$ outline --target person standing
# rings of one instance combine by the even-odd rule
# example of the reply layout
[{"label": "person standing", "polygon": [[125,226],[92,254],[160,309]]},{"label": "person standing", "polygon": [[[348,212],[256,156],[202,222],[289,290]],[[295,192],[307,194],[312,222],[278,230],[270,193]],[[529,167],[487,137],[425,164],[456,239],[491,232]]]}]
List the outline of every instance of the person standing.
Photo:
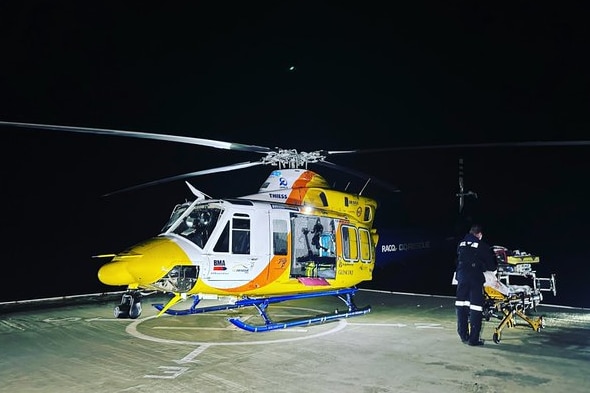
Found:
[{"label": "person standing", "polygon": [[482,241],[482,225],[474,224],[457,247],[457,258],[456,277],[457,283],[456,298],[457,330],[462,342],[472,346],[479,346],[485,343],[480,338],[483,314],[484,290],[483,285],[485,281],[484,271],[494,271],[497,267],[496,259],[492,250],[489,245]]}]

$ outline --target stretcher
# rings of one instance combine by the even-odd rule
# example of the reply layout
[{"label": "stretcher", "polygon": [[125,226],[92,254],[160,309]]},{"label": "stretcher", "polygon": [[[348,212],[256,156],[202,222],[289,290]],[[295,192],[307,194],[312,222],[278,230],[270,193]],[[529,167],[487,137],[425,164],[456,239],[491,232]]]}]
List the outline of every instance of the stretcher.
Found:
[{"label": "stretcher", "polygon": [[498,264],[498,269],[494,272],[485,272],[486,280],[484,287],[485,300],[483,308],[484,320],[488,321],[493,317],[501,320],[494,331],[493,342],[500,343],[503,329],[516,326],[516,316],[524,321],[535,331],[539,332],[544,326],[543,316],[534,317],[527,314],[531,311],[536,312],[536,308],[543,300],[543,292],[551,292],[556,297],[556,289],[555,274],[551,274],[550,277],[538,277],[533,267],[540,262],[540,257],[517,250],[510,250],[502,246],[494,246],[493,248]]}]

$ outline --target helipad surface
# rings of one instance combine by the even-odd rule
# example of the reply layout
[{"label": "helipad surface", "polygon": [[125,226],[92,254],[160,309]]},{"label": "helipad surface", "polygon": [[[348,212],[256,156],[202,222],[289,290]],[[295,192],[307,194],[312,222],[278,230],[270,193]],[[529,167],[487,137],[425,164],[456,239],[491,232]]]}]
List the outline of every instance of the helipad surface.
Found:
[{"label": "helipad surface", "polygon": [[[460,342],[455,331],[454,298],[360,290],[355,297],[358,306],[372,305],[372,311],[365,315],[318,325],[255,333],[240,330],[227,321],[228,317],[248,318],[252,323],[260,319],[255,309],[243,309],[195,315],[155,317],[157,310],[149,305],[165,298],[144,299],[142,317],[135,320],[114,319],[112,310],[119,300],[112,298],[70,303],[59,307],[33,308],[3,307],[0,311],[0,392],[350,392],[586,392],[590,383],[590,311],[541,305],[537,313],[545,315],[546,327],[537,333],[520,321],[516,327],[505,329],[500,343],[494,344],[491,339],[497,320],[484,323],[483,338],[487,340],[483,347],[469,347]],[[337,299],[318,298],[269,306],[271,316],[276,319],[315,314],[341,308],[344,304]]]}]

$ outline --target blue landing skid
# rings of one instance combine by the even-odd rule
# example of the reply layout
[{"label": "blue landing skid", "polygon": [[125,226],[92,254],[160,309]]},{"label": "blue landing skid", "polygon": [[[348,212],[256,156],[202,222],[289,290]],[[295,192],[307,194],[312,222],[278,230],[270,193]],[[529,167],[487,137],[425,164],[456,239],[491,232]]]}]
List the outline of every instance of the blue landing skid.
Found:
[{"label": "blue landing skid", "polygon": [[[194,296],[193,304],[190,308],[183,310],[177,310],[169,309],[164,312],[171,315],[188,315],[247,307],[256,307],[265,323],[264,325],[254,325],[248,324],[237,318],[230,318],[227,320],[237,327],[252,332],[261,332],[298,326],[320,324],[336,319],[347,318],[366,314],[371,311],[370,305],[360,309],[354,304],[353,297],[358,288],[347,288],[343,289],[317,292],[262,298],[244,298],[239,300],[232,304],[196,308],[201,299],[197,296]],[[281,322],[273,322],[267,313],[267,309],[268,305],[285,301],[318,297],[322,296],[336,296],[346,304],[347,308],[347,312],[340,312],[337,310],[333,313],[314,316],[314,317],[290,320]],[[164,304],[152,304],[155,308],[161,311],[164,307]]]}]

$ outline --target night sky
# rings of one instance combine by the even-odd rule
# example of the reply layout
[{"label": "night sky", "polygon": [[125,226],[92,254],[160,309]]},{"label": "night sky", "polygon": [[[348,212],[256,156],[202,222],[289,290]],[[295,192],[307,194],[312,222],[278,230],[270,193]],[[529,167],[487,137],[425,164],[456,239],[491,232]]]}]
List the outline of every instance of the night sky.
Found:
[{"label": "night sky", "polygon": [[[93,2],[26,1],[0,3],[0,120],[164,133],[307,151],[437,145],[590,139],[588,111],[590,106],[587,10],[561,4],[558,8],[525,2],[504,6],[471,2],[391,4],[373,2],[346,6],[335,2],[244,2],[185,6],[180,4],[150,5],[144,2]],[[90,256],[117,251],[160,231],[174,205],[192,196],[182,181],[102,198],[105,193],[168,176],[261,158],[255,154],[153,141],[0,127],[3,213],[2,258],[4,284],[0,289],[0,301],[104,291],[95,274],[101,262]],[[457,212],[458,158],[464,158],[465,186],[480,196],[469,206],[473,219],[484,223],[487,241],[542,255],[543,269],[558,273],[558,292],[564,304],[590,307],[590,292],[585,284],[590,257],[587,244],[590,192],[587,185],[590,147],[527,147],[420,149],[333,157],[332,161],[373,175],[402,189],[396,195],[371,184],[364,194],[375,196],[381,205],[378,223],[382,228],[402,224],[454,233]],[[237,172],[202,176],[190,182],[214,198],[255,193],[271,168],[257,167]],[[331,183],[344,186],[350,179],[341,173],[318,169]],[[362,181],[355,179],[352,187],[362,188]]]}]

